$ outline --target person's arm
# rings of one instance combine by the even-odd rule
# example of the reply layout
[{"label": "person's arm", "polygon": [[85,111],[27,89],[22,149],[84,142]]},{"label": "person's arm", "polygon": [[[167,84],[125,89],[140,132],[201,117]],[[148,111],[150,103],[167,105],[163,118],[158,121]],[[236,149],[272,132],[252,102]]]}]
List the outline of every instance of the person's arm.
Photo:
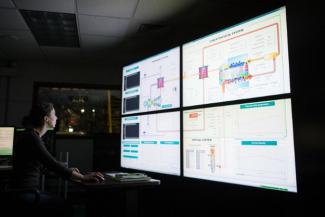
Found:
[{"label": "person's arm", "polygon": [[55,159],[48,151],[44,145],[40,138],[35,136],[34,138],[33,145],[33,150],[35,155],[41,162],[45,167],[63,177],[64,178],[68,179],[71,177],[73,169],[70,169],[68,168],[60,162]]},{"label": "person's arm", "polygon": [[67,179],[71,179],[82,182],[93,182],[98,183],[103,181],[104,177],[101,173],[97,172],[90,173],[85,175],[81,174],[77,168],[68,168],[66,167],[55,159],[47,150],[40,139],[35,140],[35,151],[36,151],[39,158],[44,165],[55,172]]}]

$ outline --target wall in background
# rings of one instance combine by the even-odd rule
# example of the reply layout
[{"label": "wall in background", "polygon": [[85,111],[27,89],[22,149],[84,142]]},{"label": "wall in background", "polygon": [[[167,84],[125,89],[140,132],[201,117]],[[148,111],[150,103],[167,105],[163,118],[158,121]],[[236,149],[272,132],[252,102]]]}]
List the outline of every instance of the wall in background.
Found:
[{"label": "wall in background", "polygon": [[[26,62],[18,62],[13,73],[10,76],[10,83],[8,105],[7,116],[5,117],[6,92],[8,83],[6,77],[1,77],[0,84],[0,125],[6,125],[21,126],[21,121],[24,116],[27,115],[31,107],[33,98],[33,86],[34,82],[72,83],[87,84],[112,85],[120,85],[120,70],[116,68],[110,68],[106,66],[84,65],[79,63],[63,64],[50,64],[35,62],[30,63]],[[85,171],[90,171],[92,168],[92,148],[93,144],[91,139],[71,139],[65,140],[57,139],[56,153],[69,151],[70,155],[70,164]],[[5,119],[7,119],[7,123],[5,123]]]},{"label": "wall in background", "polygon": [[91,139],[57,139],[56,142],[56,154],[58,159],[60,155],[60,151],[62,154],[62,159],[65,160],[65,153],[69,151],[69,167],[76,167],[82,172],[87,172],[92,171],[93,165],[92,157],[93,155],[93,140]]},{"label": "wall in background", "polygon": [[[10,87],[10,91],[7,120],[9,125],[19,125],[23,116],[27,114],[31,106],[33,95],[33,84],[36,80],[38,82],[71,83],[97,84],[114,85],[120,85],[120,73],[119,69],[107,67],[83,65],[79,63],[73,63],[70,65],[36,63],[29,63],[23,62],[17,64],[15,74],[11,76]],[[5,93],[6,84],[1,85],[1,93]],[[1,97],[1,107],[4,108],[4,97]],[[5,81],[1,82],[5,84]]]}]

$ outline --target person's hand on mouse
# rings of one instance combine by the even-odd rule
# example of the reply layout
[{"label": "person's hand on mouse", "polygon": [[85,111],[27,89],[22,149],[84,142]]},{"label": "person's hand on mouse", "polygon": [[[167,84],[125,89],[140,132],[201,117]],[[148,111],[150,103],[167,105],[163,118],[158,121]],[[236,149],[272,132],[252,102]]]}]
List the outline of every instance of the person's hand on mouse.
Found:
[{"label": "person's hand on mouse", "polygon": [[103,175],[99,172],[90,172],[92,173],[88,173],[84,175],[83,176],[82,182],[89,183],[100,183],[104,181],[105,179]]},{"label": "person's hand on mouse", "polygon": [[88,183],[100,183],[104,181],[105,180],[104,175],[99,172],[91,172],[84,175],[83,174],[79,172],[79,170],[75,168],[71,168],[72,172],[71,179],[72,180],[79,182]]}]

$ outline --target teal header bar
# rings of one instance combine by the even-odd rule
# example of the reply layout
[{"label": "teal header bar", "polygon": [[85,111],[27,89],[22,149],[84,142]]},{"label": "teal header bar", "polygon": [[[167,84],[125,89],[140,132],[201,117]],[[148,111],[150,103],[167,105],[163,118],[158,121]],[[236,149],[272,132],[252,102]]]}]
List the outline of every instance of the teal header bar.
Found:
[{"label": "teal header bar", "polygon": [[134,66],[136,67],[133,67],[129,69],[126,70],[126,72],[129,72],[135,70],[139,68],[139,66]]},{"label": "teal header bar", "polygon": [[124,158],[128,158],[137,159],[138,157],[138,156],[124,155],[123,156]]},{"label": "teal header bar", "polygon": [[139,141],[123,141],[122,143],[126,145],[139,144]]},{"label": "teal header bar", "polygon": [[133,117],[128,117],[124,118],[125,121],[129,120],[127,121],[132,120],[137,120],[139,118],[137,116],[131,116]]},{"label": "teal header bar", "polygon": [[125,93],[126,95],[129,94],[136,93],[140,90],[136,89],[134,90],[126,91]]},{"label": "teal header bar", "polygon": [[288,189],[286,188],[278,187],[268,186],[262,185],[259,187],[266,189],[273,190],[284,191],[288,191]]},{"label": "teal header bar", "polygon": [[256,103],[244,104],[240,105],[240,109],[246,109],[253,108],[264,107],[273,106],[275,105],[275,101],[270,101],[266,102],[260,102]]},{"label": "teal header bar", "polygon": [[242,141],[241,144],[244,145],[254,145],[269,146],[275,146],[277,145],[277,141]]},{"label": "teal header bar", "polygon": [[167,105],[163,105],[160,107],[165,108],[171,108],[172,106],[172,104],[165,104]]},{"label": "teal header bar", "polygon": [[157,141],[141,141],[141,144],[157,144]]},{"label": "teal header bar", "polygon": [[161,141],[160,144],[169,145],[178,145],[181,143],[178,141]]}]

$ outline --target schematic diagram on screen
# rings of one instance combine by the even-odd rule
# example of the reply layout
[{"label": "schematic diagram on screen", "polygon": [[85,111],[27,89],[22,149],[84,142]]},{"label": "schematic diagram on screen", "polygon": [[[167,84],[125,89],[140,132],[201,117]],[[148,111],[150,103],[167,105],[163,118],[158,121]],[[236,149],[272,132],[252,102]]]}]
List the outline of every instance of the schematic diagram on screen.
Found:
[{"label": "schematic diagram on screen", "polygon": [[123,99],[122,104],[123,110],[123,114],[139,112],[143,112],[175,108],[179,107],[180,101],[180,48],[175,48],[170,50],[146,59],[126,67],[123,70],[123,93],[122,91]]},{"label": "schematic diagram on screen", "polygon": [[214,34],[183,46],[183,54],[184,106],[203,104],[234,100],[285,93],[290,92],[289,75],[288,48],[286,42],[286,22],[280,22],[280,16],[274,16],[259,23],[252,23],[240,25]]}]

